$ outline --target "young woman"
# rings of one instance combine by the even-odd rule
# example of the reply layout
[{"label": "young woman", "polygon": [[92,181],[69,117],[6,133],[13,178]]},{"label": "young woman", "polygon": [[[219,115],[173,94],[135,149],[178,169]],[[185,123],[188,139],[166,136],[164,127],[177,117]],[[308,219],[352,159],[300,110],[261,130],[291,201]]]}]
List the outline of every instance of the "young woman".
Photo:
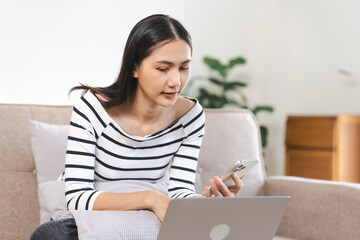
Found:
[{"label": "young woman", "polygon": [[[184,27],[176,20],[166,15],[152,15],[138,22],[129,35],[124,52],[120,74],[113,85],[103,88],[94,88],[83,85],[72,89],[82,89],[86,92],[74,107],[70,124],[64,180],[67,206],[72,210],[114,210],[119,211],[149,209],[162,221],[171,198],[236,196],[241,189],[242,183],[235,173],[232,177],[235,184],[228,189],[219,177],[215,176],[204,190],[203,195],[197,194],[194,189],[197,160],[204,132],[205,120],[203,110],[197,100],[179,96],[190,77],[192,49],[191,37]],[[118,181],[120,185],[123,180],[147,181],[155,184],[164,181],[168,184],[167,194],[154,190],[141,191],[128,193],[119,193],[100,191],[95,188],[96,182],[105,181]],[[76,225],[71,219],[65,221],[55,221],[45,224],[48,230],[50,225],[58,231],[68,231],[70,225],[76,230]],[[39,239],[37,232],[44,234],[40,227],[33,235],[33,239]],[[76,231],[70,231],[66,238],[76,237]]]}]

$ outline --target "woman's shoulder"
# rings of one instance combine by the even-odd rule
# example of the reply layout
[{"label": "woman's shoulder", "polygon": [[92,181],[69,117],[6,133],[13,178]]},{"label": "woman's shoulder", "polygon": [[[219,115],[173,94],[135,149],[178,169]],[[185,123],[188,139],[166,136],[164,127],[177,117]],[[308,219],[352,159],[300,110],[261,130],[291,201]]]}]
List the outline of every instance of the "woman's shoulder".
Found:
[{"label": "woman's shoulder", "polygon": [[90,91],[88,91],[82,95],[79,100],[73,107],[77,109],[73,111],[76,111],[84,118],[91,122],[94,120],[101,123],[101,125],[106,125],[106,122],[108,122],[108,114],[105,109],[102,105],[99,98],[100,96],[101,95],[97,95]]},{"label": "woman's shoulder", "polygon": [[197,100],[198,99],[185,97],[180,96],[178,99],[175,107],[178,114],[178,118],[191,118],[203,112],[203,109]]},{"label": "woman's shoulder", "polygon": [[187,97],[179,96],[179,99],[178,97],[176,104],[177,102],[177,107],[183,110],[185,113],[192,109],[196,104],[197,103],[196,99],[189,98]]}]

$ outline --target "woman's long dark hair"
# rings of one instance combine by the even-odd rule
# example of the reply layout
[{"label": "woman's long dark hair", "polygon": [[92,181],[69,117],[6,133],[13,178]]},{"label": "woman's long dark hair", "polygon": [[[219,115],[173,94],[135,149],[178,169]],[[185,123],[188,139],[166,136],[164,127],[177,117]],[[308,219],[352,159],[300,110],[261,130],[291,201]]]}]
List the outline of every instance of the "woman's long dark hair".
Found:
[{"label": "woman's long dark hair", "polygon": [[142,60],[149,56],[155,48],[163,45],[168,42],[175,39],[181,39],[188,43],[192,50],[191,36],[183,26],[181,23],[167,15],[157,14],[156,15],[152,15],[138,22],[131,31],[127,40],[123,55],[121,69],[116,81],[111,85],[107,87],[92,87],[85,85],[78,86],[71,89],[70,92],[78,89],[89,90],[104,97],[107,101],[99,99],[103,106],[107,108],[118,105],[130,100],[134,97],[138,82],[136,78],[133,77],[133,72],[137,66],[140,66]]}]

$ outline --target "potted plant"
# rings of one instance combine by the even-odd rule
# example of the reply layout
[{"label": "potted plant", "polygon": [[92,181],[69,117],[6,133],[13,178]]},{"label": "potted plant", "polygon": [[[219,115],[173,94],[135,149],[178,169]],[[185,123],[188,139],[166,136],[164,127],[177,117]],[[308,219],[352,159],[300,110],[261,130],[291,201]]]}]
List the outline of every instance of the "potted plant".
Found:
[{"label": "potted plant", "polygon": [[[221,63],[218,59],[209,57],[204,57],[203,60],[208,67],[217,74],[207,77],[196,77],[191,80],[185,90],[185,94],[189,95],[189,91],[195,82],[202,80],[202,82],[197,89],[196,97],[204,108],[222,108],[228,106],[236,106],[242,108],[249,109],[256,117],[261,112],[268,112],[270,113],[274,111],[274,107],[267,105],[260,105],[250,106],[248,99],[241,89],[246,87],[248,83],[238,80],[229,80],[228,77],[229,72],[237,66],[240,66],[246,64],[246,60],[242,57],[236,57],[229,60],[227,64]],[[261,139],[263,148],[267,147],[268,133],[268,127],[264,125],[260,124]],[[210,89],[215,89],[216,92],[208,90]]]}]

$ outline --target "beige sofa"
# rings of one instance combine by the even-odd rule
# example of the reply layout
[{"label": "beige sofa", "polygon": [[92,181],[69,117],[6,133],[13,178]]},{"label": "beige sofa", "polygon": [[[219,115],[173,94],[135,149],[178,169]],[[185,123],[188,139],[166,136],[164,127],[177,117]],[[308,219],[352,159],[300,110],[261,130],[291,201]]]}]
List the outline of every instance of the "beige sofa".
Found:
[{"label": "beige sofa", "polygon": [[[240,195],[290,195],[292,199],[276,234],[287,238],[304,239],[359,239],[360,233],[360,184],[341,183],[291,177],[266,177],[264,169],[257,122],[251,113],[245,110],[206,110],[206,132],[199,160],[196,188],[200,193],[210,177],[223,173],[235,159],[248,158],[256,158],[261,159],[261,163],[244,178],[245,186]],[[68,106],[48,106],[0,104],[0,189],[1,193],[0,204],[0,239],[28,239],[31,233],[39,224],[39,209],[36,171],[31,147],[29,127],[29,119],[54,124],[68,124],[72,108]]]}]

